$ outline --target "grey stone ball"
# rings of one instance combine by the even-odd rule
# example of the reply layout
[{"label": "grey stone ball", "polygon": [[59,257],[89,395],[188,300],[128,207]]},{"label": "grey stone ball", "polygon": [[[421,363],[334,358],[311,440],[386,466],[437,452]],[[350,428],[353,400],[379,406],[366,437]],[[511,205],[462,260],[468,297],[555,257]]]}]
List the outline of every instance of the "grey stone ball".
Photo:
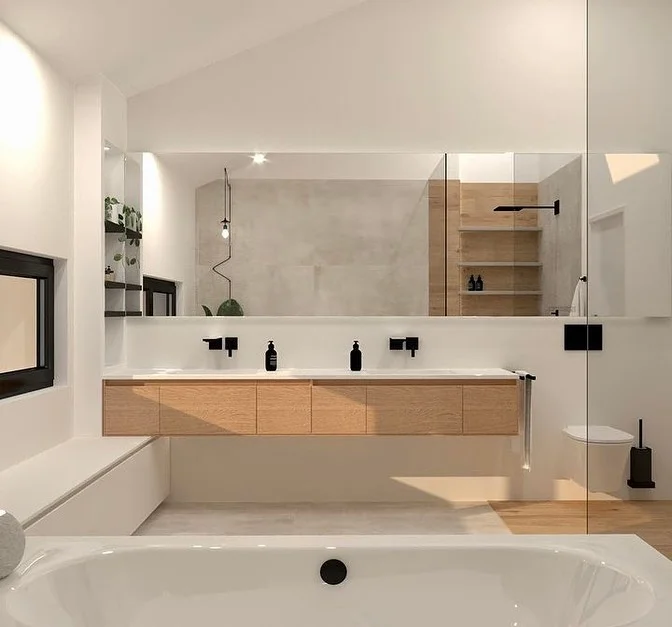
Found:
[{"label": "grey stone ball", "polygon": [[22,527],[18,520],[10,514],[3,510],[0,510],[0,579],[6,578],[15,570],[22,560],[25,552],[25,535]]}]

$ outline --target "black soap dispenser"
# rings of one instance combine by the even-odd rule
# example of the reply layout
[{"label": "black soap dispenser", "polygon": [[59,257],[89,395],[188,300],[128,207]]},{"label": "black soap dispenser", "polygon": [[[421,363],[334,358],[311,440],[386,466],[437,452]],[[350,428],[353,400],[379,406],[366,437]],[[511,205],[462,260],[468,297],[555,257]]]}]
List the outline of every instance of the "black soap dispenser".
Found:
[{"label": "black soap dispenser", "polygon": [[359,341],[354,341],[353,348],[350,353],[350,371],[362,371],[362,354],[359,345]]},{"label": "black soap dispenser", "polygon": [[475,282],[475,291],[483,291],[484,287],[483,279],[482,278],[480,274],[479,274]]},{"label": "black soap dispenser", "polygon": [[469,277],[468,284],[468,291],[475,291],[476,289],[476,281],[473,274]]},{"label": "black soap dispenser", "polygon": [[266,371],[277,371],[277,352],[275,349],[272,339],[268,344],[268,348],[265,354],[265,367]]}]

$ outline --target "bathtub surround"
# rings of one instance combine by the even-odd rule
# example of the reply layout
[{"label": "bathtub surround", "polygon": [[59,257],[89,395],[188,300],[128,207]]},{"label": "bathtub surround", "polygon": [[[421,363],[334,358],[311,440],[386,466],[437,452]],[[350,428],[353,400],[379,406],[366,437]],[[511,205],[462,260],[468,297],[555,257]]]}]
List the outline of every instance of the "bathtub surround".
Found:
[{"label": "bathtub surround", "polygon": [[252,535],[345,535],[456,534],[510,534],[507,526],[487,503],[401,503],[289,503],[267,504],[243,503],[219,504],[165,504],[159,507],[134,535],[147,536],[192,535],[225,535],[229,536]]},{"label": "bathtub surround", "polygon": [[[233,180],[233,220],[231,226],[232,257],[222,270],[232,281],[234,296],[241,304],[247,316],[347,315],[427,315],[429,306],[428,267],[428,201],[426,181],[306,180]],[[228,247],[223,244],[220,225],[223,207],[222,181],[215,181],[196,190],[197,272],[196,301],[215,310],[229,292],[226,282],[211,270],[228,255]]]}]

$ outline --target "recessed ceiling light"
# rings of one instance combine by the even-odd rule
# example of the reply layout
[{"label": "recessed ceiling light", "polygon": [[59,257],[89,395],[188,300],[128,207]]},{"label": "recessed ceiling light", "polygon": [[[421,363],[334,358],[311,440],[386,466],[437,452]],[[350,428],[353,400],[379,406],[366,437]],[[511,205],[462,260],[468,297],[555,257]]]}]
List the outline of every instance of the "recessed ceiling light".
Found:
[{"label": "recessed ceiling light", "polygon": [[267,160],[266,155],[262,153],[255,153],[252,157],[253,163],[260,165],[261,164],[265,163]]}]

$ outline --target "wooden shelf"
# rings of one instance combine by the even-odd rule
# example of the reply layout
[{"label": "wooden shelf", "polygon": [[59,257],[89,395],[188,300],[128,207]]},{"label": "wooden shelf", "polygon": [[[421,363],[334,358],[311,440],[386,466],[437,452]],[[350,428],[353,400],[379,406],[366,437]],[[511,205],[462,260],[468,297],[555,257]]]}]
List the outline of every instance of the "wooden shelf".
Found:
[{"label": "wooden shelf", "polygon": [[108,220],[105,220],[105,233],[126,233],[125,225],[118,224]]},{"label": "wooden shelf", "polygon": [[465,291],[460,291],[460,296],[538,296],[542,295],[542,291],[523,291],[501,290]]},{"label": "wooden shelf", "polygon": [[127,287],[125,283],[113,281],[107,281],[106,279],[105,284],[105,289],[127,289]]},{"label": "wooden shelf", "polygon": [[104,314],[106,318],[121,318],[127,316],[126,312],[122,311],[105,311],[105,314]]},{"label": "wooden shelf", "polygon": [[540,232],[544,229],[540,227],[491,227],[487,226],[483,227],[470,227],[460,227],[458,231],[467,233],[500,232]]},{"label": "wooden shelf", "polygon": [[142,233],[127,228],[126,230],[125,228],[125,233],[128,239],[142,239]]},{"label": "wooden shelf", "polygon": [[542,267],[542,262],[511,262],[503,261],[499,262],[487,261],[482,262],[474,261],[460,261],[457,265],[461,267]]},{"label": "wooden shelf", "polygon": [[142,285],[129,283],[124,285],[127,291],[142,291],[143,289]]},{"label": "wooden shelf", "polygon": [[128,317],[140,317],[144,314],[140,311],[128,311],[124,314]]}]

